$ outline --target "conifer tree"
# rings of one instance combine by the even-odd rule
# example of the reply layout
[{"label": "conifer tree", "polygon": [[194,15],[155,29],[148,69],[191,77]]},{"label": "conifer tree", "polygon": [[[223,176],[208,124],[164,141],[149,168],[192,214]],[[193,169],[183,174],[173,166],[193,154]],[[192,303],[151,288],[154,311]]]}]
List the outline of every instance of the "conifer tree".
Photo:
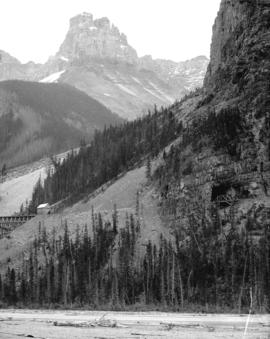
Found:
[{"label": "conifer tree", "polygon": [[151,161],[150,156],[147,157],[146,168],[146,177],[149,182],[151,179]]}]

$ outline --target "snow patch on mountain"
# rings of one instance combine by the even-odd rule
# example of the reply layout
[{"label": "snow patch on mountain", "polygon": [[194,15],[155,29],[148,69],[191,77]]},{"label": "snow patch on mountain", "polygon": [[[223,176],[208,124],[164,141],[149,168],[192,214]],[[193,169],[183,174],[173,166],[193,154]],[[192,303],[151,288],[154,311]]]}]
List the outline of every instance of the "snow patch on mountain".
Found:
[{"label": "snow patch on mountain", "polygon": [[160,96],[156,94],[156,93],[149,89],[145,87],[144,86],[144,90],[145,90],[153,96],[159,99],[160,99]]},{"label": "snow patch on mountain", "polygon": [[148,83],[158,92],[167,100],[170,102],[172,102],[175,100],[170,96],[168,95],[153,83],[151,82]]},{"label": "snow patch on mountain", "polygon": [[62,71],[57,72],[50,75],[39,81],[39,82],[44,83],[51,83],[58,82],[58,80],[61,76],[61,75],[65,73],[66,70],[62,70]]},{"label": "snow patch on mountain", "polygon": [[67,62],[69,61],[69,59],[63,56],[60,56],[60,59]]},{"label": "snow patch on mountain", "polygon": [[137,83],[141,85],[142,84],[140,80],[139,80],[135,77],[132,76],[131,78]]},{"label": "snow patch on mountain", "polygon": [[121,84],[117,84],[118,87],[125,92],[133,96],[136,96],[136,92],[135,94],[134,92],[123,85]]}]

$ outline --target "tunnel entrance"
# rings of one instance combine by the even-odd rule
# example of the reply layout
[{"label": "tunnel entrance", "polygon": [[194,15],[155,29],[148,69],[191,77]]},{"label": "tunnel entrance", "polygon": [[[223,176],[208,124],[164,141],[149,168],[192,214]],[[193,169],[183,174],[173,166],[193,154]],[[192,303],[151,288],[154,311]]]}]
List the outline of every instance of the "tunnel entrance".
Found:
[{"label": "tunnel entrance", "polygon": [[217,185],[212,187],[212,191],[211,200],[212,202],[217,200],[218,197],[224,195],[230,190],[231,186],[231,185],[224,183],[223,184]]},{"label": "tunnel entrance", "polygon": [[230,200],[231,202],[235,196],[236,198],[237,193],[239,193],[239,187],[232,186],[230,183],[222,183],[212,187],[211,200],[211,202],[219,202],[221,208],[225,208],[229,206],[230,206]]}]

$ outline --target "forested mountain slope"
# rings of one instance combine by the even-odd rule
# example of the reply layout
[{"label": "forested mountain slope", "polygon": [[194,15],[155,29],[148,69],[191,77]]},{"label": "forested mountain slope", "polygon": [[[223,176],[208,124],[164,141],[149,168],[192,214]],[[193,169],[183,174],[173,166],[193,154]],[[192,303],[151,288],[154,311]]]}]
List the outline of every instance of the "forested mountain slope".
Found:
[{"label": "forested mountain slope", "polygon": [[[78,234],[75,241],[69,236],[68,227],[63,227],[63,235],[57,243],[48,241],[46,232],[34,242],[29,261],[24,260],[25,269],[22,276],[14,270],[8,272],[5,282],[7,289],[6,301],[13,303],[17,297],[25,303],[39,299],[44,303],[60,302],[66,305],[76,301],[81,304],[96,305],[105,304],[116,307],[134,304],[138,302],[172,307],[177,310],[196,304],[206,309],[248,311],[252,299],[254,311],[269,312],[270,253],[269,144],[269,32],[270,2],[266,0],[251,1],[247,0],[222,0],[220,10],[214,26],[210,63],[202,90],[192,93],[172,106],[120,127],[107,129],[97,134],[90,147],[82,148],[78,155],[72,155],[64,162],[56,166],[55,174],[47,179],[44,187],[36,187],[30,207],[34,209],[41,200],[48,199],[51,203],[64,199],[70,204],[82,197],[86,199],[97,188],[139,162],[145,161],[147,182],[144,187],[146,196],[151,192],[160,219],[163,223],[159,242],[148,242],[143,258],[139,262],[137,253],[140,237],[143,227],[138,214],[127,214],[125,224],[121,223],[114,209],[111,219],[93,212],[89,228]],[[53,296],[46,294],[49,284],[56,289]],[[34,293],[25,294],[25,289],[31,291],[33,286],[41,286],[41,290],[36,288]],[[173,241],[161,235],[170,230]],[[36,260],[42,267],[38,274]],[[120,189],[121,179],[114,183]],[[83,281],[83,290],[79,287],[78,281]],[[45,248],[49,251],[39,256]],[[61,283],[55,277],[57,273]]]},{"label": "forested mountain slope", "polygon": [[8,81],[0,82],[0,99],[1,103],[0,118],[0,165],[5,163],[9,166],[14,166],[34,161],[44,156],[58,153],[79,145],[80,141],[85,138],[88,141],[92,138],[96,129],[102,129],[105,125],[110,126],[122,122],[121,118],[114,114],[97,101],[91,98],[84,93],[68,85],[54,84],[47,84],[13,80],[15,81]]}]

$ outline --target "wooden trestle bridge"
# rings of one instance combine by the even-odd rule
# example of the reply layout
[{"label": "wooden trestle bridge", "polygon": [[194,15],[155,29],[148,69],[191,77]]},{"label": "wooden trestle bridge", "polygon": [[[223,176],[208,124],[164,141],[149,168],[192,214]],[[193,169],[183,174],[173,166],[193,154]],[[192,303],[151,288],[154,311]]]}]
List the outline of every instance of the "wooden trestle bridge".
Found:
[{"label": "wooden trestle bridge", "polygon": [[37,215],[19,215],[15,216],[0,216],[0,239],[2,238],[8,234],[17,227],[20,226],[30,220],[36,216]]}]

